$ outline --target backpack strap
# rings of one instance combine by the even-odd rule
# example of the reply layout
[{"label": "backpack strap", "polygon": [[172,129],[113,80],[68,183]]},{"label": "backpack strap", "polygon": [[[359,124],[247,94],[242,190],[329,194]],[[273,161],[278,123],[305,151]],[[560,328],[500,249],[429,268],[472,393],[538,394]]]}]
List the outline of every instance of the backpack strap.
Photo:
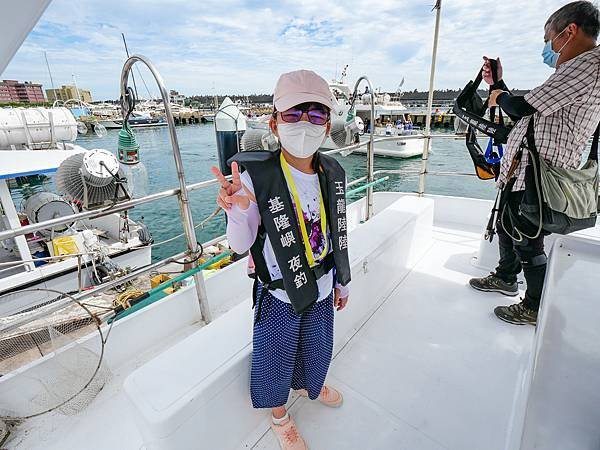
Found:
[{"label": "backpack strap", "polygon": [[594,134],[590,153],[588,159],[591,160],[598,161],[598,148],[600,133],[600,124],[599,124]]},{"label": "backpack strap", "polygon": [[[255,267],[252,300],[253,298],[253,306],[257,310],[255,318],[257,323],[260,319],[261,308],[263,298],[269,287],[272,281],[265,262],[263,254],[263,249],[266,236],[266,231],[261,222],[258,229],[257,237],[250,250]],[[263,285],[259,299],[257,296],[257,289],[259,280]]]}]

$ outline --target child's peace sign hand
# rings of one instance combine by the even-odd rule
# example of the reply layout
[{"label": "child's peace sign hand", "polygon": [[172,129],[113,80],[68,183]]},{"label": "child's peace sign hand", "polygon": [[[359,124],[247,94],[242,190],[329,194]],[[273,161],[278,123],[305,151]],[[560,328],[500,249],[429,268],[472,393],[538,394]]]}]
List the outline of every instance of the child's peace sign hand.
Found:
[{"label": "child's peace sign hand", "polygon": [[[238,165],[235,161],[232,164],[232,180],[230,183],[218,168],[213,166],[211,170],[217,179],[220,181],[221,185],[217,198],[217,204],[226,211],[230,210],[233,204],[237,204],[240,208],[244,210],[248,209],[250,203],[250,199],[246,190],[240,180],[240,175]],[[243,188],[244,190],[244,194],[235,194]]]}]

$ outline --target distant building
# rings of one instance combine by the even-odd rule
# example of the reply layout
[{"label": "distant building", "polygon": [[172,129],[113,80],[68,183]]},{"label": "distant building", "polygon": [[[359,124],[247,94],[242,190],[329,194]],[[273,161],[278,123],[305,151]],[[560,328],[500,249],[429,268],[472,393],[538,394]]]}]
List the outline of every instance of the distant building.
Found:
[{"label": "distant building", "polygon": [[181,94],[177,93],[179,91],[171,90],[169,96],[170,98],[170,102],[176,104],[183,106],[185,101],[185,96]]},{"label": "distant building", "polygon": [[90,91],[82,89],[77,88],[72,85],[64,85],[57,89],[46,89],[46,94],[49,102],[53,102],[57,100],[65,101],[71,99],[79,99],[84,102],[88,103],[92,103],[92,96]]},{"label": "distant building", "polygon": [[15,80],[3,80],[0,84],[0,102],[5,103],[11,102],[28,103],[36,104],[37,103],[44,103],[45,99],[41,84],[29,82],[26,81],[22,83]]}]

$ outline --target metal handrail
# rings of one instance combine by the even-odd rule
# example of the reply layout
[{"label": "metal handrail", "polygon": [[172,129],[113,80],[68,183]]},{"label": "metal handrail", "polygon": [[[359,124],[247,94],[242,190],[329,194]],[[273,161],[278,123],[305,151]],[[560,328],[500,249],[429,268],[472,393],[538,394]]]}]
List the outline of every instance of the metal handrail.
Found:
[{"label": "metal handrail", "polygon": [[0,262],[0,267],[8,267],[9,269],[21,265],[25,263],[34,262],[48,261],[55,260],[64,260],[68,258],[73,258],[92,255],[95,253],[93,252],[79,252],[77,253],[70,253],[65,255],[61,255],[45,257],[27,259],[23,259],[3,262]]},{"label": "metal handrail", "polygon": [[[76,221],[87,219],[93,219],[128,210],[136,206],[148,203],[170,197],[179,195],[180,189],[174,188],[127,201],[117,203],[109,208],[85,211],[20,227],[21,228],[0,231],[0,241],[31,233],[69,223]],[[374,139],[373,144],[380,142],[391,141],[398,141],[416,139],[425,139],[423,134],[413,135],[387,136]],[[370,141],[366,141],[335,149],[322,152],[329,155],[347,152],[351,152],[356,149],[370,145]],[[203,189],[210,186],[220,184],[216,178],[204,181],[195,183],[184,186],[187,192]],[[432,134],[429,139],[454,139],[457,135],[449,134]],[[227,179],[232,178],[229,175]]]},{"label": "metal handrail", "polygon": [[[179,195],[180,189],[174,188],[127,201],[116,203],[112,206],[108,208],[79,212],[68,216],[60,217],[28,225],[15,229],[0,231],[0,241],[31,233],[64,224],[86,219],[93,219],[130,209],[139,205],[166,198]],[[203,182],[195,183],[186,187],[187,192],[218,184],[218,179],[212,179]]]},{"label": "metal handrail", "polygon": [[[178,197],[188,251],[136,270],[118,279],[100,285],[88,291],[78,293],[72,297],[81,300],[116,286],[145,273],[156,269],[185,256],[195,256],[199,252],[188,194],[193,190],[201,189],[219,182],[214,179],[190,185],[186,185],[183,165],[169,99],[169,94],[160,74],[149,60],[139,55],[133,55],[126,60],[121,73],[120,88],[122,98],[126,99],[128,79],[133,66],[137,61],[145,64],[152,74],[160,90],[166,116],[179,184],[179,188],[164,191],[113,205],[109,208],[92,211],[86,211],[68,216],[25,226],[15,230],[0,231],[0,241],[74,221],[101,217],[126,210],[138,205],[173,196]],[[431,138],[446,138],[455,136],[431,135],[431,116],[433,89],[441,7],[441,0],[437,0],[434,9],[437,9],[432,59],[426,128],[424,135],[410,135],[392,136],[375,139],[374,91],[370,80],[365,76],[361,76],[355,83],[353,98],[356,99],[357,91],[361,81],[367,81],[371,97],[371,120],[369,142],[359,143],[326,152],[328,154],[350,152],[363,146],[367,145],[367,176],[353,181],[349,185],[355,184],[367,178],[367,220],[373,215],[373,182],[375,174],[383,171],[374,172],[374,144],[378,142],[398,140],[424,139],[424,148],[419,185],[419,195],[423,195],[429,147]],[[194,277],[200,309],[203,318],[207,323],[211,319],[203,276],[200,270]],[[62,308],[64,304],[73,300],[69,298],[60,300],[48,306],[54,310]],[[458,173],[432,172],[431,175],[462,175]],[[50,311],[44,306],[37,315],[45,315]],[[7,331],[6,327],[0,327],[0,332]],[[197,267],[197,261],[193,261],[192,266]],[[218,242],[222,237],[211,240]],[[125,117],[125,103],[122,108]],[[32,316],[28,316],[27,321],[32,320]]]},{"label": "metal handrail", "polygon": [[372,186],[373,179],[374,157],[374,141],[375,119],[374,107],[375,103],[375,97],[373,88],[369,78],[365,76],[360,76],[356,82],[353,91],[353,103],[356,99],[359,85],[364,79],[369,87],[370,103],[370,126],[369,141],[367,145],[367,175],[368,185],[366,198],[367,206],[365,220],[369,220],[373,214],[373,184]]},{"label": "metal handrail", "polygon": [[[74,295],[71,297],[78,301],[82,301],[88,298],[115,287],[135,278],[188,256],[188,252],[182,252],[168,258],[137,269],[114,280],[104,283],[93,288]],[[72,302],[72,298],[66,298],[57,301],[40,309],[38,313],[33,312],[27,315],[27,317],[19,321],[15,321],[8,325],[0,326],[0,333],[6,332],[14,329],[28,322],[32,321],[59,310]],[[414,175],[419,175],[420,171],[410,171],[408,172],[397,169],[382,169],[373,172],[373,177],[381,174]],[[428,172],[427,175],[440,176],[462,176],[475,177],[476,175],[472,173],[456,172]],[[221,235],[202,244],[205,247],[216,244],[226,238],[226,235]],[[207,186],[206,182],[202,182],[187,186],[188,191],[192,188],[199,189]],[[367,176],[348,182],[347,187],[355,185],[366,180]],[[339,152],[340,148],[329,152]]]},{"label": "metal handrail", "polygon": [[428,104],[427,109],[425,133],[425,137],[422,158],[420,179],[419,180],[418,195],[420,196],[424,195],[425,187],[425,179],[427,171],[428,159],[431,137],[431,124],[433,101],[435,72],[439,34],[441,14],[441,6],[442,0],[437,0],[434,8],[436,11],[436,16],[433,43],[429,82]]},{"label": "metal handrail", "polygon": [[[16,230],[0,231],[0,241],[12,238],[77,220],[92,219],[123,211],[138,205],[173,196],[178,197],[185,235],[188,247],[187,251],[133,271],[128,274],[87,291],[76,294],[69,298],[59,300],[38,310],[39,311],[9,325],[0,326],[0,333],[17,327],[25,323],[60,309],[74,299],[79,301],[111,288],[184,257],[198,254],[198,247],[189,200],[188,192],[219,183],[214,179],[186,186],[183,166],[168,93],[162,78],[152,63],[143,56],[133,54],[125,63],[122,70],[120,87],[122,98],[126,98],[128,78],[133,65],[140,61],[148,67],[159,87],[165,110],[179,184],[179,188],[164,191],[113,205],[109,208],[92,211],[87,211],[22,227]],[[375,139],[374,91],[368,77],[362,76],[355,83],[354,94],[355,99],[359,83],[364,80],[368,83],[371,96],[371,116],[370,137],[368,142],[354,144],[323,153],[330,154],[349,152],[367,145],[367,176],[348,184],[348,186],[367,180],[367,220],[373,215],[373,182],[375,174],[385,172],[389,173],[398,171],[374,171],[374,143],[397,140],[424,139],[424,144],[418,194],[423,196],[425,175],[449,175],[472,176],[474,174],[446,172],[427,172],[428,153],[431,139],[456,137],[452,135],[431,135],[431,115],[433,95],[433,87],[441,8],[441,0],[437,0],[434,9],[437,9],[431,68],[427,118],[425,133],[421,135],[389,136]],[[210,322],[210,312],[203,277],[200,270],[194,276],[196,290],[202,316],[206,322]],[[208,242],[219,242],[223,235]],[[193,261],[192,266],[197,268],[197,261]]]},{"label": "metal handrail", "polygon": [[[122,70],[120,82],[120,93],[123,100],[122,111],[125,121],[127,113],[125,103],[127,97],[129,76],[134,64],[140,62],[147,66],[154,78],[159,88],[165,111],[165,116],[167,121],[170,139],[179,185],[178,197],[181,217],[189,254],[195,256],[198,252],[198,244],[186,184],[183,164],[176,131],[174,118],[171,109],[169,94],[161,75],[151,61],[140,55],[133,55],[126,60]],[[211,321],[211,315],[203,277],[201,272],[197,272],[194,277],[200,310],[203,319],[207,323]],[[197,266],[197,259],[193,257],[192,268]]]},{"label": "metal handrail", "polygon": [[[75,300],[80,302],[88,298],[115,287],[142,275],[179,260],[188,256],[188,251],[176,254],[170,257],[132,271],[115,279],[99,285],[93,288],[56,301],[29,313],[25,317],[20,320],[16,320],[7,325],[0,325],[0,334],[14,329],[29,322],[36,320],[61,309],[70,304]],[[205,247],[216,244],[225,238],[225,235],[221,235],[206,242],[202,245]]]},{"label": "metal handrail", "polygon": [[[383,169],[372,172],[374,176],[383,174],[392,175],[421,175],[421,171],[405,171],[401,169]],[[464,172],[460,172],[452,171],[454,172],[442,171],[427,171],[426,175],[441,176],[455,176],[474,177],[478,176],[474,173]],[[349,182],[346,186],[350,187],[365,181],[368,178],[365,176]]]}]

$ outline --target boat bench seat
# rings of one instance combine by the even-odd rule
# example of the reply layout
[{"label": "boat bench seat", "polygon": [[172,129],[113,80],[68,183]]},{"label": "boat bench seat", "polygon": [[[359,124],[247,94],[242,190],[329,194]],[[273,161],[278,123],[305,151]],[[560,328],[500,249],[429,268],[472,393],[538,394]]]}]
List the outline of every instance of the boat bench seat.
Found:
[{"label": "boat bench seat", "polygon": [[[147,449],[174,449],[203,448],[203,443],[220,442],[219,448],[236,448],[265,420],[265,415],[253,411],[249,396],[249,380],[252,345],[252,321],[251,300],[247,299],[215,320],[132,372],[124,383],[124,389],[134,409],[134,416]],[[353,278],[351,295],[357,303],[336,317],[336,344],[338,348],[351,337],[408,271],[430,243],[430,236],[433,218],[433,200],[407,196],[397,200],[370,220],[351,231],[349,238],[350,260]],[[375,294],[372,288],[375,276],[380,289]],[[367,259],[370,269],[365,270]]]},{"label": "boat bench seat", "polygon": [[[124,383],[124,389],[135,409],[136,423],[143,437],[147,449],[186,449],[195,440],[200,449],[206,434],[219,435],[226,441],[229,434],[229,421],[225,418],[231,415],[233,421],[237,421],[237,411],[246,411],[251,409],[248,393],[251,346],[252,322],[251,300],[249,299],[236,306],[216,320],[178,343],[131,373]],[[260,421],[260,415],[255,415],[257,420],[255,428]]]}]

